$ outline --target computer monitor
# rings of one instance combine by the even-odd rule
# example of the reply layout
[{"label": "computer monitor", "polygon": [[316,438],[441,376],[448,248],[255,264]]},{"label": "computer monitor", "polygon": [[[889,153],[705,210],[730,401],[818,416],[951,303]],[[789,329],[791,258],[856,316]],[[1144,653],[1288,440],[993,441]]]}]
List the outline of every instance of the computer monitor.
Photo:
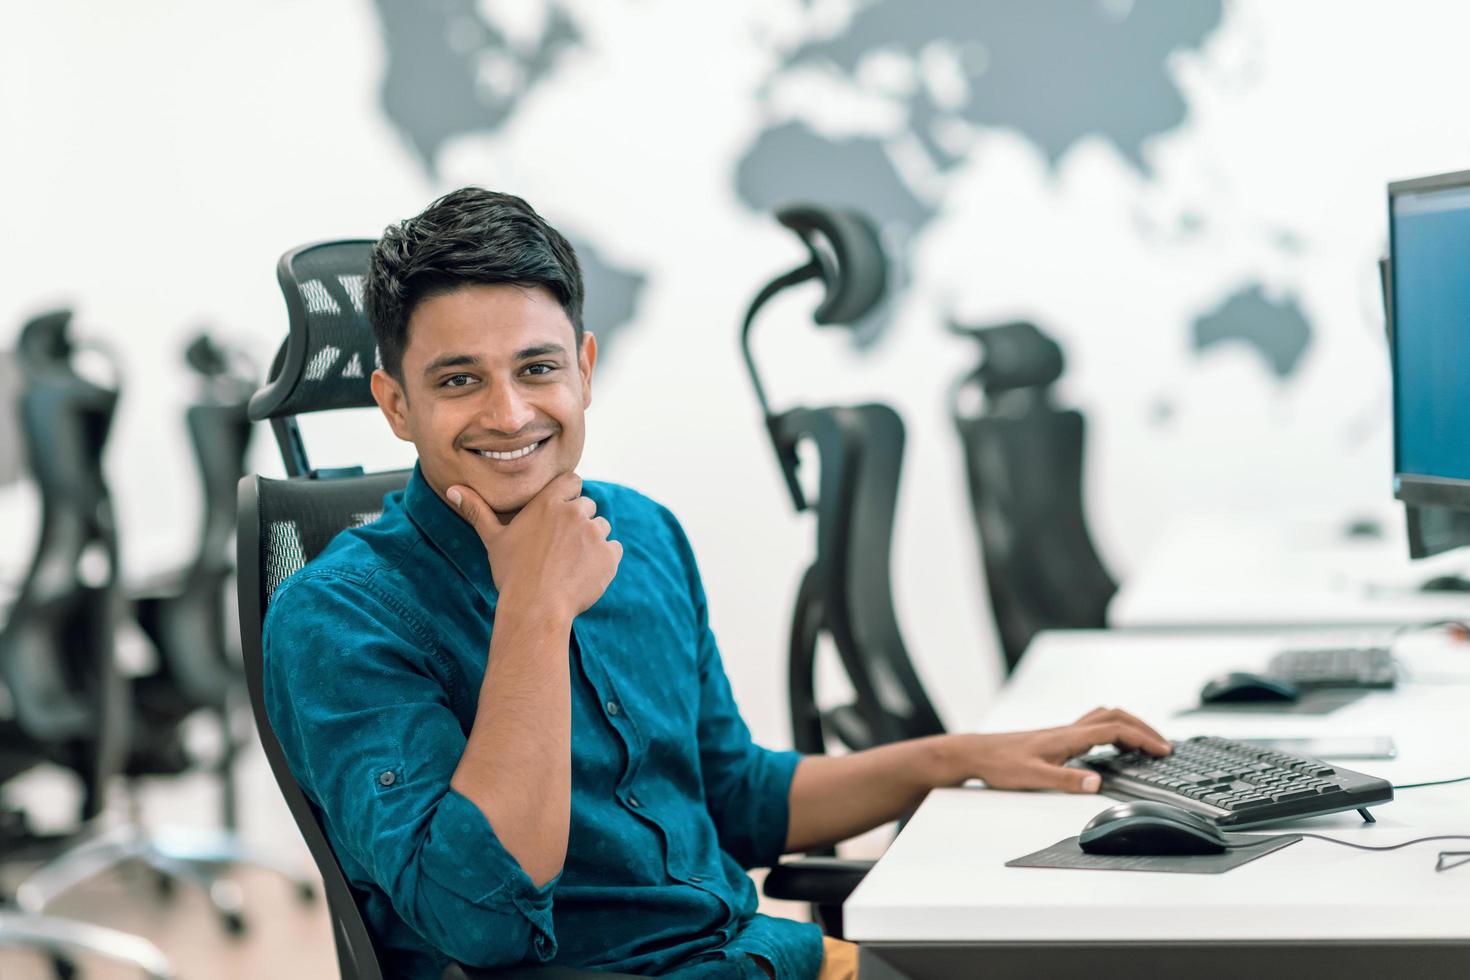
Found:
[{"label": "computer monitor", "polygon": [[1384,270],[1393,382],[1395,496],[1407,503],[1411,556],[1421,557],[1470,544],[1470,382],[1470,171],[1395,182],[1389,186],[1390,258]]},{"label": "computer monitor", "polygon": [[[1444,506],[1405,504],[1408,543],[1411,558],[1424,558],[1462,547],[1470,547],[1470,511],[1461,511]],[[1390,293],[1391,285],[1390,259],[1386,256],[1379,260],[1380,282],[1388,335],[1392,337]]]}]

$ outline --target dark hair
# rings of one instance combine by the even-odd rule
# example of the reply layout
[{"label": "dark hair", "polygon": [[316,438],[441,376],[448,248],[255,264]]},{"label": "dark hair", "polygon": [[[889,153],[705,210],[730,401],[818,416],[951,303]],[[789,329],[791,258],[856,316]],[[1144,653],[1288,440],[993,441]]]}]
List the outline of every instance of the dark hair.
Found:
[{"label": "dark hair", "polygon": [[372,251],[366,287],[366,305],[385,370],[402,381],[402,358],[409,339],[409,319],[421,301],[468,285],[509,284],[545,287],[556,297],[573,327],[578,348],[583,336],[582,312],[584,288],[580,267],[572,245],[524,200],[512,195],[469,186],[444,195],[415,217],[387,227]]}]

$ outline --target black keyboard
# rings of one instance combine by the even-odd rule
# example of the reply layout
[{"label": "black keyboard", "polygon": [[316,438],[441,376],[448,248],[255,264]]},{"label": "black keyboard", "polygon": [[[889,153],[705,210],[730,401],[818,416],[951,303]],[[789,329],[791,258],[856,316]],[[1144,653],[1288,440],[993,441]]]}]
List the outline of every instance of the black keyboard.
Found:
[{"label": "black keyboard", "polygon": [[1289,681],[1302,689],[1325,688],[1351,688],[1392,689],[1397,679],[1394,659],[1386,646],[1286,650],[1277,654],[1269,661],[1266,674]]},{"label": "black keyboard", "polygon": [[1174,753],[1162,759],[1134,751],[1111,755],[1090,755],[1076,761],[1103,776],[1102,793],[1126,799],[1146,799],[1169,803],[1205,816],[1223,827],[1239,828],[1366,807],[1392,801],[1393,787],[1385,780],[1327,764],[1320,760],[1274,751],[1219,737],[1202,736],[1174,743]]}]

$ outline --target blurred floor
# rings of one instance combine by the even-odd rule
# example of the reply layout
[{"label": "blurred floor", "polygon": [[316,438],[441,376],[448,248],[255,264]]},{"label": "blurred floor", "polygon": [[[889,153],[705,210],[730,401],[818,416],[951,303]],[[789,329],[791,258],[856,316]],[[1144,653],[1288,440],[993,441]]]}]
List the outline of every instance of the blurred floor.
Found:
[{"label": "blurred floor", "polygon": [[[302,903],[289,885],[272,873],[243,868],[236,876],[245,894],[248,925],[245,935],[229,936],[201,892],[181,883],[169,900],[157,900],[150,874],[135,873],[117,872],[99,876],[58,901],[51,910],[57,915],[103,924],[148,938],[168,955],[180,980],[302,980],[334,977],[337,971],[324,901]],[[55,980],[49,961],[27,950],[0,950],[0,977],[4,980]],[[98,958],[78,957],[82,980],[138,980],[139,971]]]}]

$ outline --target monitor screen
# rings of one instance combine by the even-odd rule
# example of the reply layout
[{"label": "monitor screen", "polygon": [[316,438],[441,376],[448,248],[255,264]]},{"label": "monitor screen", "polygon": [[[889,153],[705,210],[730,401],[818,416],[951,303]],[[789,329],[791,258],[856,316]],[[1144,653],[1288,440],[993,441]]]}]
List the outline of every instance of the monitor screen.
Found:
[{"label": "monitor screen", "polygon": [[1470,172],[1390,184],[1389,316],[1393,370],[1395,493],[1406,502],[1470,510]]}]

